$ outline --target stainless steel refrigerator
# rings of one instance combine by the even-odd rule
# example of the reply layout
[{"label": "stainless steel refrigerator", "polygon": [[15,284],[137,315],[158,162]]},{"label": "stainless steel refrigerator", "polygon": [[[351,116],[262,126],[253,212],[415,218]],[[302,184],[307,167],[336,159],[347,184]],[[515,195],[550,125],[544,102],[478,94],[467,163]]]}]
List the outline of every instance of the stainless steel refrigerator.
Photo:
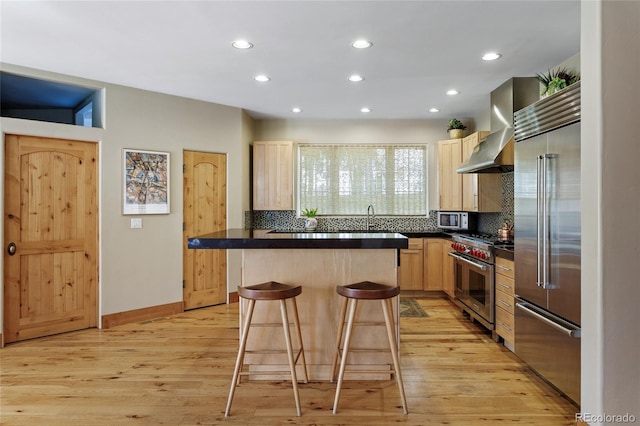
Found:
[{"label": "stainless steel refrigerator", "polygon": [[581,230],[580,191],[580,82],[514,113],[515,141],[514,189],[515,193],[515,292],[516,296],[515,329],[515,353],[539,374],[577,404],[580,400]]}]

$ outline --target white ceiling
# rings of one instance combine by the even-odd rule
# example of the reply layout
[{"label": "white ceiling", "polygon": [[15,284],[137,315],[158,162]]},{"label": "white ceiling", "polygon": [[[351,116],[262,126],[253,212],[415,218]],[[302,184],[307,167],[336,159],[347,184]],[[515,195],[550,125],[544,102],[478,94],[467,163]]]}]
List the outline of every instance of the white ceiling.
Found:
[{"label": "white ceiling", "polygon": [[[476,117],[488,110],[488,94],[511,76],[534,76],[580,52],[580,1],[250,1],[152,1],[130,2],[106,1],[0,1],[1,37],[0,61],[12,64],[243,108],[254,118],[372,119],[419,119]],[[357,50],[349,45],[357,38],[366,38],[375,43],[371,49]],[[255,48],[247,50],[232,49],[231,42],[239,38],[250,40]],[[493,49],[504,56],[495,62],[481,61],[482,54]],[[272,77],[269,83],[256,83],[252,77],[260,72]],[[362,74],[366,80],[355,84],[346,79],[352,73]],[[452,98],[444,93],[453,87],[462,93]],[[303,109],[301,115],[290,112],[295,105]],[[365,115],[359,110],[366,105],[373,111]],[[430,107],[440,107],[441,113],[428,113]]]}]

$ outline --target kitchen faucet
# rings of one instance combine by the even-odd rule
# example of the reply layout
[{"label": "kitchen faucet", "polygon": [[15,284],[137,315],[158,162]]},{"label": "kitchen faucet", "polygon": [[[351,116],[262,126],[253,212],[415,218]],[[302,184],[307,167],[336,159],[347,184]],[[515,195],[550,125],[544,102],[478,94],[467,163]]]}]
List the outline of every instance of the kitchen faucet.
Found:
[{"label": "kitchen faucet", "polygon": [[375,213],[374,206],[370,204],[367,209],[367,227],[370,231],[373,227],[373,222],[375,219]]}]

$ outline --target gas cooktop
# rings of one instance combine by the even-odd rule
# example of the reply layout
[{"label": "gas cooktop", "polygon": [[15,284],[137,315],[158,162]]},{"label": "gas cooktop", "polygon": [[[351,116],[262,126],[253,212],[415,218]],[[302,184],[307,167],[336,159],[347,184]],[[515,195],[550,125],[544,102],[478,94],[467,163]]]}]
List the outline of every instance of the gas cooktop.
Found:
[{"label": "gas cooktop", "polygon": [[451,235],[453,240],[451,247],[461,255],[466,256],[492,264],[494,263],[494,253],[496,248],[513,248],[513,240],[500,240],[497,236],[489,234],[469,234],[455,233]]},{"label": "gas cooktop", "polygon": [[469,234],[455,233],[453,235],[454,239],[470,241],[491,245],[498,247],[509,247],[514,245],[513,240],[501,240],[496,236],[492,234],[487,234],[479,233]]}]

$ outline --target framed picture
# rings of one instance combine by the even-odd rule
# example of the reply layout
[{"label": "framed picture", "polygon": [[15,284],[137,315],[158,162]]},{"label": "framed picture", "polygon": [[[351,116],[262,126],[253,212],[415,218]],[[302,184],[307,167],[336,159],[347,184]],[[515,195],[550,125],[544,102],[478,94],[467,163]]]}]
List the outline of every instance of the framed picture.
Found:
[{"label": "framed picture", "polygon": [[156,214],[170,214],[170,190],[169,186],[170,178],[170,154],[166,152],[160,152],[130,149],[123,149],[123,156],[124,183],[123,194],[123,215]]}]

